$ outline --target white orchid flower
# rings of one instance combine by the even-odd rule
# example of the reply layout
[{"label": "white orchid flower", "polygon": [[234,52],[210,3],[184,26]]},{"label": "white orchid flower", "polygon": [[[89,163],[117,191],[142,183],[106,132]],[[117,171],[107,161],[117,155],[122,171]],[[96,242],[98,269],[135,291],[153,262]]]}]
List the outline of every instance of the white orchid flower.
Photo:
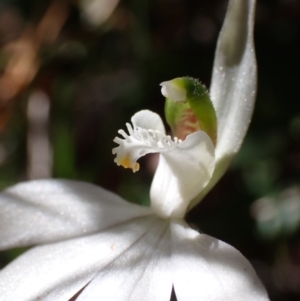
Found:
[{"label": "white orchid flower", "polygon": [[[4,191],[0,196],[0,249],[33,245],[39,245],[26,252],[0,271],[0,301],[30,301],[37,300],[66,301],[82,290],[76,300],[81,301],[169,300],[173,288],[178,301],[199,301],[228,300],[259,301],[268,300],[267,294],[251,265],[236,249],[214,238],[191,229],[183,219],[186,212],[206,193],[223,173],[243,140],[250,118],[254,100],[256,71],[252,37],[255,0],[230,0],[225,22],[219,39],[213,73],[211,97],[216,110],[218,129],[216,137],[210,133],[210,127],[214,128],[214,123],[205,122],[206,131],[193,131],[183,140],[167,137],[160,116],[149,111],[140,111],[132,117],[132,125],[127,124],[128,134],[119,130],[122,137],[114,139],[119,145],[114,150],[116,163],[137,171],[139,167],[136,159],[148,153],[160,152],[160,161],[150,190],[151,204],[149,208],[129,203],[112,193],[90,184],[65,180],[41,180],[18,184]],[[180,102],[187,96],[188,92],[174,81],[162,83],[162,91],[164,95]],[[193,123],[188,126],[196,128]]]}]

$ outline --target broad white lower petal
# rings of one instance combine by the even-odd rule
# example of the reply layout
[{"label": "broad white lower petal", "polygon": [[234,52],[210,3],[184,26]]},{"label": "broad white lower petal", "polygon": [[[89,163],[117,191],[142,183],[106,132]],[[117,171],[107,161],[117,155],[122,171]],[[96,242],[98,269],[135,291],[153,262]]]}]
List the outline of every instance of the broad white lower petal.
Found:
[{"label": "broad white lower petal", "polygon": [[141,215],[151,214],[151,209],[128,203],[116,195],[101,188],[93,185],[81,182],[65,180],[38,180],[22,183],[14,186],[0,193],[0,249],[4,249],[12,247],[29,245],[39,243],[46,243],[95,232]]},{"label": "broad white lower petal", "polygon": [[97,277],[87,286],[77,299],[79,301],[97,301],[101,300],[110,301],[169,301],[171,296],[172,286],[169,262],[170,254],[170,241],[169,222],[157,219],[153,224],[151,230],[146,233],[120,256],[113,262],[100,272]]},{"label": "broad white lower petal", "polygon": [[[100,271],[114,265],[121,259],[126,258],[127,250],[139,244],[153,227],[158,218],[152,217],[140,218],[106,230],[101,233],[92,235],[63,242],[33,248],[22,255],[2,270],[0,272],[0,301],[37,301],[41,300],[46,301],[64,301],[68,300],[91,281]],[[132,273],[129,272],[125,277],[128,280]],[[102,299],[100,293],[97,300]]]},{"label": "broad white lower petal", "polygon": [[218,40],[211,83],[210,95],[216,111],[218,126],[216,149],[216,166],[213,178],[201,196],[202,198],[210,190],[224,173],[236,153],[239,149],[244,138],[250,122],[254,106],[256,91],[256,79],[257,75],[255,53],[254,49],[253,34],[255,7],[255,0],[230,0],[228,6],[226,17]]},{"label": "broad white lower petal", "polygon": [[214,147],[210,138],[203,131],[199,131],[187,136],[186,140],[178,144],[178,147],[170,151],[161,154],[159,164],[154,177],[150,191],[151,201],[151,206],[156,213],[163,217],[170,217],[182,218],[186,212],[187,207],[189,203],[208,183],[212,175],[214,168]]},{"label": "broad white lower petal", "polygon": [[180,221],[171,223],[171,261],[174,289],[178,301],[230,301],[234,300],[253,301],[264,301],[269,300],[265,290],[248,260],[238,251],[229,245],[212,237],[196,232],[183,222]]}]

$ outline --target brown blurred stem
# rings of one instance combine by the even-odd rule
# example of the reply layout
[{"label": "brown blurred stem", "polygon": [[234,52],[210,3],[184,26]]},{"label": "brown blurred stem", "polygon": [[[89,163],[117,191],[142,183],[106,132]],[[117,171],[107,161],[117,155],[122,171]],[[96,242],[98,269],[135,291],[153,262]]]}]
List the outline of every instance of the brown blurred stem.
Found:
[{"label": "brown blurred stem", "polygon": [[9,117],[14,98],[19,94],[31,83],[38,71],[40,66],[40,61],[39,52],[42,45],[52,43],[55,41],[61,30],[69,14],[69,9],[66,3],[57,0],[52,2],[43,17],[40,21],[37,26],[27,25],[18,39],[5,45],[3,49],[7,57],[7,62],[0,78],[0,130],[2,130],[6,124]]}]

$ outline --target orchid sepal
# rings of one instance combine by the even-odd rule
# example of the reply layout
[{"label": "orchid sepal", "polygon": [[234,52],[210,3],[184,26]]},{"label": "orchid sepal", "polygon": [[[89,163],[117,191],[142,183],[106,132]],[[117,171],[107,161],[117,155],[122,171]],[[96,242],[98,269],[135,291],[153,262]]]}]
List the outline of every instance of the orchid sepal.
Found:
[{"label": "orchid sepal", "polygon": [[217,114],[218,130],[216,147],[215,151],[216,165],[213,175],[210,181],[203,191],[195,198],[191,202],[189,208],[190,209],[200,202],[215,185],[223,175],[240,148],[250,123],[255,103],[257,83],[257,71],[253,37],[254,31],[254,26],[255,8],[256,0],[246,0],[242,1],[230,0],[228,6],[226,16],[218,39],[213,69],[210,91],[210,96]]}]

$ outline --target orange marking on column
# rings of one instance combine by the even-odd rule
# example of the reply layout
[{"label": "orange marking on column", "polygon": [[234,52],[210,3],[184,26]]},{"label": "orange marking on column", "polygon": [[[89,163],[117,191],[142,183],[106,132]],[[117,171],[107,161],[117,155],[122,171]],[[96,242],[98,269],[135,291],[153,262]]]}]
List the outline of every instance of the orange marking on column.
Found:
[{"label": "orange marking on column", "polygon": [[187,137],[186,136],[194,132],[201,130],[199,122],[197,118],[193,112],[191,108],[184,110],[179,120],[177,121],[175,129],[175,136],[182,140],[183,140]]}]

